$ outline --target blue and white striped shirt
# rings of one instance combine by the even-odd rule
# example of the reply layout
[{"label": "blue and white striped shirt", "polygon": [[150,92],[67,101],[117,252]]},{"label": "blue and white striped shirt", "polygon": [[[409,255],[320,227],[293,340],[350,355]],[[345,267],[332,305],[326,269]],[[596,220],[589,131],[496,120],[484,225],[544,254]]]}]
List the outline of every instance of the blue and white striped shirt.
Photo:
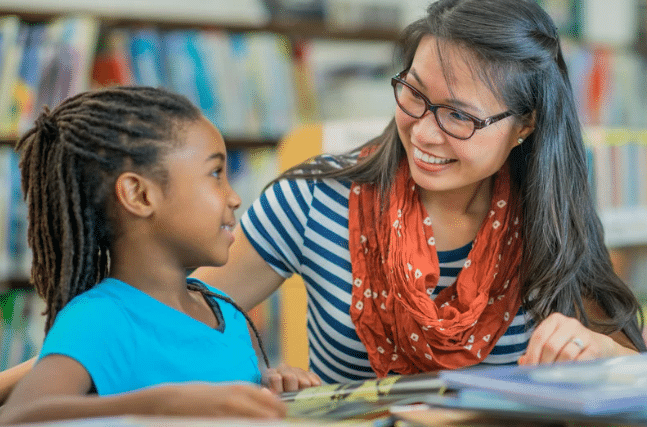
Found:
[{"label": "blue and white striped shirt", "polygon": [[[266,190],[241,218],[241,226],[251,244],[276,272],[286,278],[295,272],[304,278],[308,296],[307,319],[310,369],[321,377],[326,384],[376,377],[369,364],[366,348],[359,339],[349,313],[351,301],[352,278],[348,237],[348,203],[350,183],[329,179],[313,181],[299,179],[281,181]],[[490,364],[514,363],[526,349],[534,323],[521,308],[507,331],[500,339],[483,363]],[[454,282],[464,263],[471,248],[470,244],[456,250],[438,252],[441,276],[432,297]]]}]

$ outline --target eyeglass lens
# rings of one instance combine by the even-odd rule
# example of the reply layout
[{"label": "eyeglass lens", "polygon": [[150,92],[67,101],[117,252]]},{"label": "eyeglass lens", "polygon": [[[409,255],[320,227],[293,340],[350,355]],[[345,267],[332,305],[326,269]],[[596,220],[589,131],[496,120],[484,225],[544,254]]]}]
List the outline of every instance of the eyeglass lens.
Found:
[{"label": "eyeglass lens", "polygon": [[[458,110],[441,106],[435,106],[431,108],[440,127],[449,134],[457,138],[468,138],[473,134],[475,129],[474,122],[468,117],[464,115]],[[409,115],[413,117],[419,118],[423,116],[427,109],[427,103],[420,93],[414,90],[401,82],[397,81],[394,86],[396,101],[402,110]]]}]

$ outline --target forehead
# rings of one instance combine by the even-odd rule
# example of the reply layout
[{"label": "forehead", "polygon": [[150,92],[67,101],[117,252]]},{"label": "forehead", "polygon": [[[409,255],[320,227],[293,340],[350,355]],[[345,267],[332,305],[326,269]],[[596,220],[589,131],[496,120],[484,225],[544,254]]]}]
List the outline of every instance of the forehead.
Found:
[{"label": "forehead", "polygon": [[202,117],[200,119],[185,123],[178,135],[179,143],[167,154],[166,163],[170,166],[174,164],[180,166],[184,164],[192,164],[195,166],[199,164],[206,164],[216,154],[220,153],[224,159],[226,156],[226,149],[224,141],[219,131],[206,118]]},{"label": "forehead", "polygon": [[225,144],[222,136],[216,127],[204,117],[200,117],[198,120],[187,123],[184,128],[184,145],[188,148],[193,148],[194,150],[198,150],[212,152],[225,152]]},{"label": "forehead", "polygon": [[483,63],[477,59],[476,55],[468,49],[456,43],[431,36],[424,36],[420,42],[414,56],[411,69],[420,79],[429,96],[437,96],[447,100],[452,99],[468,102],[480,108],[491,106],[501,107],[503,105],[497,95],[492,91],[492,85],[485,82],[486,75],[483,69]]}]

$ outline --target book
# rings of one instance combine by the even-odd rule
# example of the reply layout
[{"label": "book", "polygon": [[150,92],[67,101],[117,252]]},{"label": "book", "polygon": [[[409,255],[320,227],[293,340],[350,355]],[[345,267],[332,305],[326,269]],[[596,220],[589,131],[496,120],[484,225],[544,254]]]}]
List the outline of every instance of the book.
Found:
[{"label": "book", "polygon": [[392,375],[384,378],[354,381],[346,383],[331,384],[308,388],[295,392],[286,392],[281,395],[282,400],[288,405],[288,417],[311,418],[335,420],[347,419],[356,417],[363,418],[374,417],[388,413],[388,407],[397,404],[406,404],[424,401],[431,395],[442,395],[446,389],[444,381],[440,379],[437,372],[406,375]]},{"label": "book", "polygon": [[80,16],[76,17],[58,17],[46,25],[45,32],[40,48],[40,78],[37,84],[36,97],[34,102],[33,117],[25,117],[22,132],[33,125],[33,121],[40,113],[45,105],[53,108],[68,97],[88,89],[90,84],[89,80],[97,41],[99,24],[97,19],[89,17]]},{"label": "book", "polygon": [[0,38],[1,42],[0,61],[0,133],[4,136],[14,136],[14,130],[11,125],[11,111],[13,99],[15,83],[19,72],[23,54],[24,46],[26,42],[27,30],[24,25],[21,25],[20,20],[17,16],[9,15],[0,19]]},{"label": "book", "polygon": [[636,355],[582,362],[567,362],[536,366],[516,366],[476,367],[460,370],[439,372],[440,379],[446,382],[448,387],[457,389],[468,397],[470,393],[485,391],[491,393],[498,399],[503,399],[532,407],[584,415],[626,415],[628,419],[647,421],[647,354]]},{"label": "book", "polygon": [[45,26],[41,24],[22,27],[24,44],[18,72],[13,87],[13,95],[10,104],[10,112],[7,124],[7,132],[15,134],[20,134],[22,130],[18,128],[22,120],[26,120],[33,115],[37,86],[40,80],[41,69],[41,56],[40,52],[44,34]]},{"label": "book", "polygon": [[134,30],[131,36],[130,45],[131,68],[134,76],[135,83],[139,85],[158,87],[165,87],[167,81],[161,56],[162,52],[161,39],[160,33],[156,28],[150,27]]},{"label": "book", "polygon": [[134,77],[130,65],[130,54],[129,47],[130,37],[129,30],[124,28],[112,28],[101,36],[99,43],[100,48],[96,54],[92,70],[92,88],[97,88],[121,85],[125,86],[130,85],[134,82]]},{"label": "book", "polygon": [[390,415],[385,426],[396,426],[400,425],[422,427],[451,426],[489,426],[550,427],[571,427],[580,426],[597,427],[640,426],[645,425],[639,421],[620,416],[591,416],[555,411],[548,411],[544,408],[521,405],[491,394],[472,392],[469,399],[461,399],[454,397],[441,397],[428,403],[421,403],[409,405],[395,405],[389,408]]}]

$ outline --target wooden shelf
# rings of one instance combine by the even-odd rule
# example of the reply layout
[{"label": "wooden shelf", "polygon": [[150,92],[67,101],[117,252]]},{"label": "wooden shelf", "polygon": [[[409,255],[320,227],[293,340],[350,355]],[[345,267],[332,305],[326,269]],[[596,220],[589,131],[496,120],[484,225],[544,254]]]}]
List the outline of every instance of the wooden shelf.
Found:
[{"label": "wooden shelf", "polygon": [[[282,34],[295,38],[314,38],[348,40],[381,41],[399,41],[400,31],[396,29],[364,28],[355,29],[351,28],[335,28],[319,20],[278,20],[260,25],[241,24],[220,22],[196,21],[185,19],[179,20],[172,16],[168,18],[153,18],[137,17],[131,18],[117,17],[93,12],[89,15],[100,20],[105,27],[126,27],[133,28],[149,26],[155,26],[162,29],[184,29],[221,30],[233,32],[270,32]],[[25,12],[0,8],[0,15],[19,15],[23,21],[32,23],[47,22],[58,16],[65,15],[67,12],[55,13],[47,13]]]},{"label": "wooden shelf", "polygon": [[[225,135],[224,137],[227,148],[231,150],[236,149],[254,148],[263,147],[273,147],[277,146],[279,142],[279,138],[249,137],[228,137]],[[4,137],[0,137],[0,145],[9,145],[13,146],[16,142],[18,138]]]},{"label": "wooden shelf", "polygon": [[14,278],[10,279],[6,279],[0,280],[0,290],[19,289],[33,289],[33,287],[27,278]]}]

